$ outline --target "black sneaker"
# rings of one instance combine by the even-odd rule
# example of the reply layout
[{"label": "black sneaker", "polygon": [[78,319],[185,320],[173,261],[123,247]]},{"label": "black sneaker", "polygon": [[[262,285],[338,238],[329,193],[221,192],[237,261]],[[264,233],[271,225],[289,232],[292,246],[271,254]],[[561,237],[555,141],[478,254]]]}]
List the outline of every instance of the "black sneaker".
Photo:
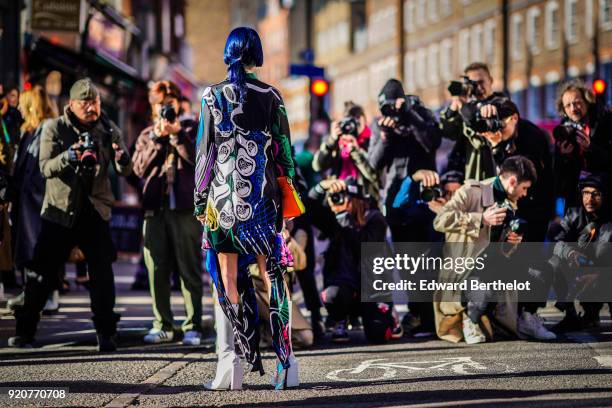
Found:
[{"label": "black sneaker", "polygon": [[8,340],[8,347],[21,348],[26,349],[30,349],[34,347],[34,339],[21,336],[13,336],[15,337],[10,337]]},{"label": "black sneaker", "polygon": [[585,313],[585,314],[581,316],[582,328],[585,329],[589,329],[596,328],[600,327],[600,321],[599,312],[596,313],[598,314],[592,313]]},{"label": "black sneaker", "polygon": [[346,326],[346,321],[340,321],[338,322],[337,322],[333,330],[332,335],[332,342],[335,343],[346,343],[350,341],[350,339]]},{"label": "black sneaker", "polygon": [[562,320],[551,328],[552,333],[563,333],[570,332],[579,331],[583,329],[583,323],[581,319],[577,315],[573,314],[566,314]]},{"label": "black sneaker", "polygon": [[111,336],[97,335],[98,345],[98,351],[101,352],[113,352],[117,350],[116,336]]}]

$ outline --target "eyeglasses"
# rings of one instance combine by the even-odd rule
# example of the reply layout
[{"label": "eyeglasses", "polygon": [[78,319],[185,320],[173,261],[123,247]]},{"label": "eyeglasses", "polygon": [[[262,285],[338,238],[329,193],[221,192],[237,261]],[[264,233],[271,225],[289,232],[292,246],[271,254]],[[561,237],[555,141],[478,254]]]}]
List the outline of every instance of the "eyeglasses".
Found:
[{"label": "eyeglasses", "polygon": [[589,197],[589,196],[594,199],[598,199],[602,196],[601,192],[597,191],[582,191],[582,196],[585,198]]}]

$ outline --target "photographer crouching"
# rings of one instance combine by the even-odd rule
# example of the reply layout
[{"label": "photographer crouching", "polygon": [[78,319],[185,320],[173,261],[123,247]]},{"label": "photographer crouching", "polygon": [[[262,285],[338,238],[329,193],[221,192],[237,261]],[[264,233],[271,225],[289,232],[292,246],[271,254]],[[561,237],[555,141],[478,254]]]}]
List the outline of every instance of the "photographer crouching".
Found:
[{"label": "photographer crouching", "polygon": [[348,342],[347,317],[354,311],[361,315],[365,334],[368,340],[375,343],[383,342],[392,339],[396,325],[392,312],[394,306],[390,303],[382,303],[360,302],[360,278],[361,244],[365,242],[385,242],[387,227],[384,217],[378,208],[372,205],[363,188],[352,177],[344,180],[332,179],[323,180],[309,191],[309,196],[313,201],[322,205],[326,203],[335,215],[334,223],[329,227],[333,233],[330,238],[330,245],[325,254],[323,300],[331,318],[336,322],[332,335],[332,341],[336,343]]},{"label": "photographer crouching", "polygon": [[[521,156],[514,156],[507,159],[502,163],[499,176],[482,181],[467,181],[442,208],[434,220],[434,228],[438,231],[445,233],[446,243],[456,243],[445,246],[445,256],[480,256],[492,242],[505,242],[511,247],[504,256],[494,253],[490,255],[509,257],[523,239],[525,223],[515,214],[520,199],[526,196],[529,188],[536,182],[537,176],[535,165],[528,159]],[[495,304],[495,299],[492,293],[468,292],[463,306],[457,302],[445,301],[436,304],[436,327],[439,337],[457,342],[461,339],[461,332],[466,342],[471,344],[485,342],[486,338],[482,330],[482,325],[491,334],[489,319],[482,316],[492,315]],[[501,324],[508,330],[516,331],[518,335],[549,341],[557,336],[547,330],[535,314],[525,310],[517,320],[512,303],[507,303],[505,319]],[[452,270],[442,270],[440,275],[443,280],[465,279],[467,275],[458,275]],[[486,281],[488,277],[485,269],[478,277],[475,271],[470,271],[470,278],[479,278]],[[457,327],[462,321],[462,331]]]},{"label": "photographer crouching", "polygon": [[24,305],[15,311],[16,325],[16,336],[9,339],[9,347],[31,347],[33,342],[40,316],[59,268],[67,261],[73,247],[78,246],[85,255],[90,277],[90,291],[92,318],[97,335],[99,351],[116,351],[116,327],[120,316],[113,311],[115,303],[115,290],[112,264],[116,259],[116,252],[110,235],[109,221],[114,200],[108,172],[110,162],[119,174],[128,175],[131,171],[131,162],[118,127],[101,111],[101,103],[98,90],[89,78],[76,81],[70,90],[69,105],[65,107],[63,115],[46,123],[41,136],[39,162],[46,186],[42,210],[42,222],[32,261],[25,267],[27,278]]}]

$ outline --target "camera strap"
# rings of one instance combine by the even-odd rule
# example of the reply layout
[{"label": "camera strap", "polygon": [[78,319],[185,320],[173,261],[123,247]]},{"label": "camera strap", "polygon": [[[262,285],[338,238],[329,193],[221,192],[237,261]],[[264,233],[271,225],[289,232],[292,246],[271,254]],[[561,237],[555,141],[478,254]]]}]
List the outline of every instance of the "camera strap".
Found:
[{"label": "camera strap", "polygon": [[8,145],[10,142],[10,136],[6,127],[6,125],[3,118],[0,115],[0,121],[2,128],[5,141]]}]

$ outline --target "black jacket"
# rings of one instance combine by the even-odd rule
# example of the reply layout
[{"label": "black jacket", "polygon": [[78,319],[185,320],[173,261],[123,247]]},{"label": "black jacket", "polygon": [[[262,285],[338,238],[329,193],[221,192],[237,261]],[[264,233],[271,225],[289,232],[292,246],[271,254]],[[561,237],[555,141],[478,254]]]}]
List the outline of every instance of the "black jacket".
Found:
[{"label": "black jacket", "polygon": [[423,120],[419,121],[413,121],[402,134],[391,133],[385,134],[385,139],[382,138],[380,129],[375,121],[371,127],[373,133],[368,152],[368,158],[370,165],[380,173],[383,169],[387,170],[385,188],[385,205],[387,209],[391,208],[394,199],[401,185],[402,181],[420,169],[436,170],[435,156],[437,150],[440,145],[442,133],[432,112],[420,103],[412,107]]},{"label": "black jacket", "polygon": [[591,173],[612,173],[612,107],[606,107],[599,110],[594,110],[589,115],[588,125],[590,129],[590,145],[582,157],[576,144],[572,153],[568,155],[560,154],[559,145],[567,133],[567,126],[571,121],[566,118],[554,129],[553,133],[555,140],[554,169],[555,179],[555,196],[565,198],[567,207],[580,205],[576,198],[576,187],[582,170]]}]

